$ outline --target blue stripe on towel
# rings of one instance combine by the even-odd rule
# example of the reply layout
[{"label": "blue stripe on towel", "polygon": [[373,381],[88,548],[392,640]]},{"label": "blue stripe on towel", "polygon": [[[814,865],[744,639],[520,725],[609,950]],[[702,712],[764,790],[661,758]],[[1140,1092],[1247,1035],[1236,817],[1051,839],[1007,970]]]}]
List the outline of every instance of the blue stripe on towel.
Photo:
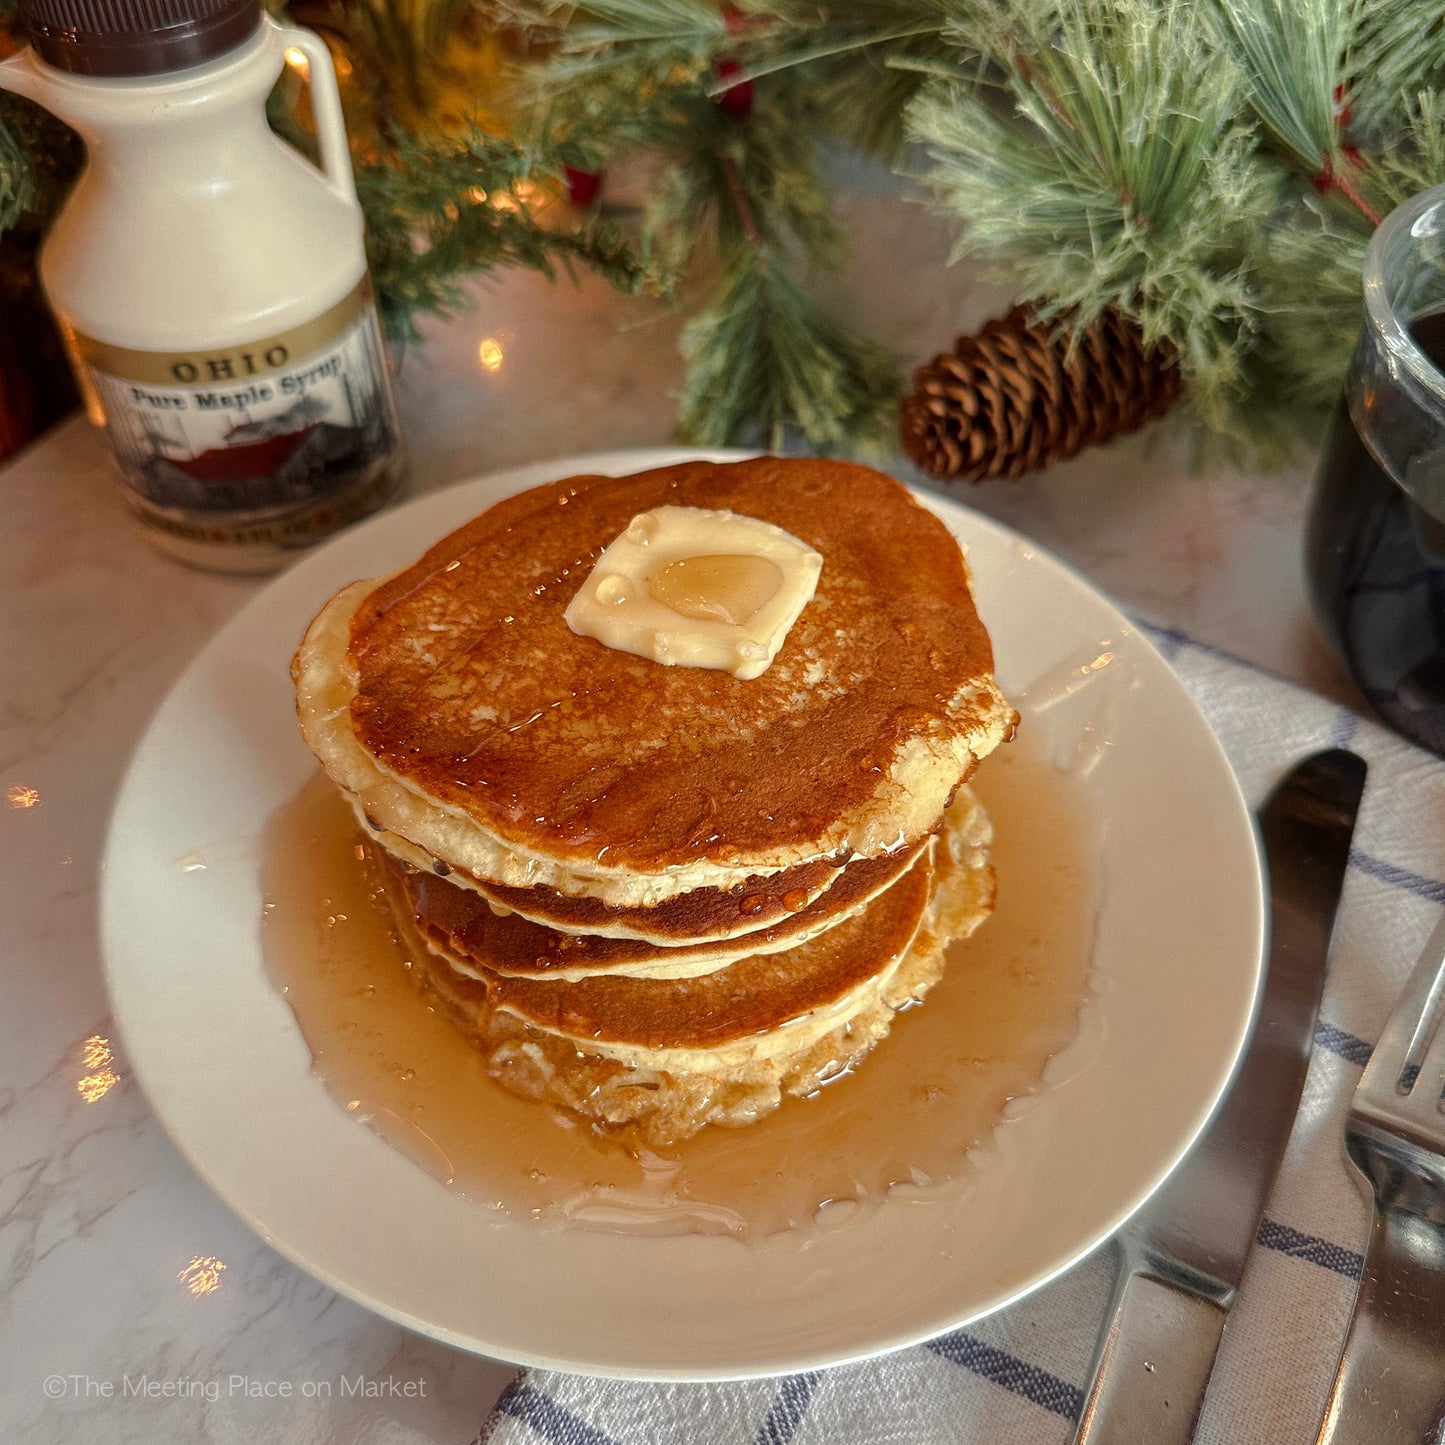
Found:
[{"label": "blue stripe on towel", "polygon": [[[1355,849],[1351,852],[1350,863],[1379,880],[1437,904],[1445,905],[1445,881],[1430,878]],[[1176,628],[1164,627],[1136,618],[1135,623],[1152,638],[1161,651],[1171,658],[1183,647],[1187,646],[1263,675],[1278,678],[1277,674],[1262,666],[1214,645],[1195,638]],[[1341,706],[1331,731],[1330,746],[1345,746],[1352,740],[1360,722],[1359,714]]]},{"label": "blue stripe on towel", "polygon": [[[510,1416],[526,1424],[551,1445],[616,1445],[612,1437],[595,1428],[523,1379],[512,1381],[500,1396],[492,1418],[503,1415]],[[484,1426],[481,1438],[486,1439],[488,1432]]]},{"label": "blue stripe on towel", "polygon": [[1201,640],[1177,628],[1162,626],[1136,617],[1132,619],[1139,628],[1150,636],[1158,650],[1170,661],[1183,647],[1187,646],[1216,658],[1244,668],[1254,673],[1282,681],[1289,681],[1270,669],[1221,647]]},{"label": "blue stripe on towel", "polygon": [[1320,1020],[1316,1025],[1314,1032],[1314,1042],[1317,1047],[1321,1047],[1361,1067],[1367,1063],[1372,1053],[1372,1045],[1367,1041]]},{"label": "blue stripe on towel", "polygon": [[[1171,663],[1186,646],[1212,657],[1238,666],[1260,675],[1298,687],[1302,685],[1293,678],[1285,677],[1269,668],[1224,648],[1197,638],[1178,628],[1159,625],[1134,616],[1134,623],[1149,636],[1160,653]],[[1353,742],[1362,720],[1362,714],[1345,705],[1337,705],[1337,713],[1325,746],[1347,748]]]},{"label": "blue stripe on towel", "polygon": [[1256,1239],[1260,1245],[1287,1255],[1307,1261],[1351,1279],[1359,1279],[1364,1261],[1361,1255],[1324,1239],[1304,1233],[1266,1218],[1262,1220]]},{"label": "blue stripe on towel", "polygon": [[1350,859],[1351,865],[1387,884],[1437,904],[1445,905],[1445,883],[1425,876],[1365,853],[1356,848],[1351,850]]},{"label": "blue stripe on towel", "polygon": [[1353,742],[1361,720],[1358,714],[1342,706],[1337,713],[1327,741],[1327,746],[1334,748],[1346,748]]},{"label": "blue stripe on towel", "polygon": [[1143,629],[1153,634],[1153,640],[1157,649],[1171,665],[1188,641],[1182,633],[1175,632],[1165,633],[1144,623]]},{"label": "blue stripe on towel", "polygon": [[821,1377],[822,1371],[812,1371],[783,1378],[778,1395],[759,1429],[755,1438],[755,1445],[789,1445],[806,1412],[813,1393]]},{"label": "blue stripe on towel", "polygon": [[1083,1408],[1083,1389],[960,1331],[927,1342],[927,1349],[1070,1421],[1076,1421]]}]

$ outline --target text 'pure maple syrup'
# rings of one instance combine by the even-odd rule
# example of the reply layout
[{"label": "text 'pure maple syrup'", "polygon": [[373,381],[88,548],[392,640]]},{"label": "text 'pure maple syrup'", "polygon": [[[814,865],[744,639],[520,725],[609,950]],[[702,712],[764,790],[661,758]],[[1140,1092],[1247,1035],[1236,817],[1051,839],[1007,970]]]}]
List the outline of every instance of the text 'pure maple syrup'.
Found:
[{"label": "text 'pure maple syrup'", "polygon": [[437,1178],[487,1209],[548,1223],[639,1233],[723,1233],[759,1237],[815,1222],[838,1223],[888,1196],[933,1197],[967,1187],[970,1153],[986,1144],[1008,1101],[1038,1090],[1046,1061],[1072,1038],[1087,991],[1096,891],[1096,839],[1080,778],[1056,768],[1024,738],[992,755],[972,783],[994,823],[997,909],[972,938],[951,945],[945,974],[921,1005],[902,1011],[887,1037],[854,1072],[742,1129],[711,1127],[667,1155],[632,1154],[560,1109],[512,1096],[488,1077],[475,1050],[414,985],[364,840],[335,788],[320,774],[272,818],[263,846],[264,954],[273,982],[288,1000],[312,1055],[315,1072],[343,1109]]}]

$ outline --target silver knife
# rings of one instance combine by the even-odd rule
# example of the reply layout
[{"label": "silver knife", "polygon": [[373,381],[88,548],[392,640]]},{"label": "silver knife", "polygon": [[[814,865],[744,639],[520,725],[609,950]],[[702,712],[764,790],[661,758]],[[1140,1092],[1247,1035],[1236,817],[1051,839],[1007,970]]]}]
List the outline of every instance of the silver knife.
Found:
[{"label": "silver knife", "polygon": [[1296,1115],[1307,1069],[1332,932],[1367,768],[1357,755],[1337,748],[1306,758],[1281,782],[1259,813],[1259,823],[1270,882],[1271,924],[1266,980],[1254,1032],[1223,1104],[1185,1161],[1120,1234],[1121,1259],[1114,1300],[1076,1436],[1076,1445],[1170,1445],[1191,1440],[1224,1326]]}]

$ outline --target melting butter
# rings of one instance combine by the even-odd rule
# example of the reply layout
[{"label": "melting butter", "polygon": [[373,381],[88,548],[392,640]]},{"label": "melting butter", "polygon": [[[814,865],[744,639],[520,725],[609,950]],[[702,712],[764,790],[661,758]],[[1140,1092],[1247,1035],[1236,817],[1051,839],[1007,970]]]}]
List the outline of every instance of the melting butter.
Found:
[{"label": "melting butter", "polygon": [[647,588],[653,599],[686,618],[703,621],[713,620],[740,627],[746,626],[762,607],[775,596],[785,581],[781,568],[769,558],[746,554],[688,556],[669,563],[648,577]]},{"label": "melting butter", "polygon": [[813,596],[824,559],[800,540],[772,523],[722,510],[665,506],[637,515],[603,553],[565,612],[570,629],[612,648],[661,663],[724,670],[743,681],[758,677],[771,665],[796,620]]}]

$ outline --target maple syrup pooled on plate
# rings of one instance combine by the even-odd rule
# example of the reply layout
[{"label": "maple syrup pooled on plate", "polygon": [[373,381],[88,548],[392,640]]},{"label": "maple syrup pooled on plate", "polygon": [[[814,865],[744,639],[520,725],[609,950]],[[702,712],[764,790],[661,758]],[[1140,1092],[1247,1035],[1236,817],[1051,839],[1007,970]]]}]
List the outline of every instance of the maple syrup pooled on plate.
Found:
[{"label": "maple syrup pooled on plate", "polygon": [[992,755],[971,783],[994,822],[998,906],[972,938],[951,945],[945,974],[920,1005],[903,1010],[887,1036],[854,1072],[744,1128],[710,1127],[666,1155],[634,1155],[558,1108],[512,1096],[488,1077],[475,1050],[408,977],[409,959],[397,941],[370,847],[333,785],[319,774],[273,817],[263,840],[263,952],[270,977],[289,1003],[312,1054],[314,1070],[341,1106],[426,1170],[485,1208],[544,1221],[636,1233],[729,1233],[761,1237],[809,1222],[838,1223],[889,1194],[925,1196],[966,1186],[970,1152],[987,1141],[1009,1100],[1038,1090],[1046,1061],[1073,1037],[1088,984],[1096,895],[1096,839],[1081,778],[1056,768],[1025,735]]}]

